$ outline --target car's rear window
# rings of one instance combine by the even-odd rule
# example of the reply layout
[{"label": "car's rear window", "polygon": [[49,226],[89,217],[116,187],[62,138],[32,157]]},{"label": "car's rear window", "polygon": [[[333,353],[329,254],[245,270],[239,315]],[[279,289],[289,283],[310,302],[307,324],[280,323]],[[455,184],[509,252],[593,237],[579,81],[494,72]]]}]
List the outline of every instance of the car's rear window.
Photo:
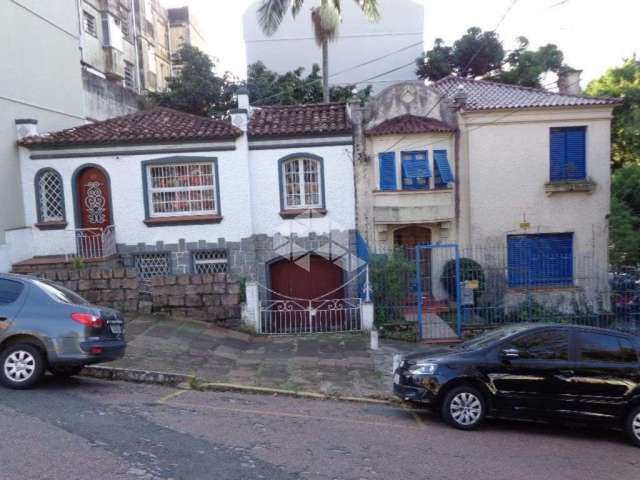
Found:
[{"label": "car's rear window", "polygon": [[76,293],[64,287],[45,280],[36,280],[33,282],[55,300],[63,303],[77,305],[87,305],[89,302]]},{"label": "car's rear window", "polygon": [[20,282],[15,281],[6,279],[0,279],[0,305],[8,305],[14,303],[20,296],[25,286]]}]

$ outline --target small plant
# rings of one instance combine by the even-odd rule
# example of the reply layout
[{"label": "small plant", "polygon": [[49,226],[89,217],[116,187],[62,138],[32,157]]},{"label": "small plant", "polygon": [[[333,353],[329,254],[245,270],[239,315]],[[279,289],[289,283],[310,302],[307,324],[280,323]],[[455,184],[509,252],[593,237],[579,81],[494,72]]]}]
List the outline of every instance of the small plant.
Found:
[{"label": "small plant", "polygon": [[75,269],[82,269],[86,268],[86,264],[84,263],[84,259],[81,257],[73,257],[72,262],[72,267]]},{"label": "small plant", "polygon": [[[486,277],[480,264],[474,260],[469,258],[460,258],[460,282],[473,281],[477,281],[479,287],[474,290],[474,303],[477,303],[478,299],[482,294],[486,287]],[[452,259],[445,264],[441,277],[442,284],[449,296],[453,301],[457,301],[456,274],[456,261]]]}]

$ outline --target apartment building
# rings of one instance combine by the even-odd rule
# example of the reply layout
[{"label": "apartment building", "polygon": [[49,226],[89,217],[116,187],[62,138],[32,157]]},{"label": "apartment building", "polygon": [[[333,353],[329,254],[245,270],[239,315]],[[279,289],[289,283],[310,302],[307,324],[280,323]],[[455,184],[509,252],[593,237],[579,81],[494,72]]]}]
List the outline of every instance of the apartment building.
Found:
[{"label": "apartment building", "polygon": [[170,22],[170,12],[162,6],[158,0],[81,0],[81,42],[84,88],[86,92],[86,118],[95,121],[138,111],[138,94],[147,91],[163,91],[167,86],[167,79],[179,70],[172,71],[172,52],[176,52],[184,43],[193,44],[206,51],[206,45],[196,26],[188,8],[170,9],[176,11],[173,15],[175,22]]},{"label": "apartment building", "polygon": [[175,54],[183,45],[188,44],[196,47],[203,51],[207,50],[206,42],[202,35],[197,22],[191,13],[188,7],[184,7],[168,9],[169,26],[169,41],[170,51],[174,52],[171,61],[173,74],[179,73],[181,69],[180,61]]}]

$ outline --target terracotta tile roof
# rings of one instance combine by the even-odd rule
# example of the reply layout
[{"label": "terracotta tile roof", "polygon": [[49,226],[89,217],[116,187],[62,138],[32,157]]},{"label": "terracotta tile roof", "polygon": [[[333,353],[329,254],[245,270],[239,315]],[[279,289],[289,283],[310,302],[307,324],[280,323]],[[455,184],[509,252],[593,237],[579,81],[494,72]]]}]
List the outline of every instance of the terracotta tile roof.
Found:
[{"label": "terracotta tile roof", "polygon": [[542,89],[518,86],[450,76],[434,82],[431,86],[440,91],[443,95],[453,96],[460,86],[467,95],[466,110],[516,109],[521,108],[590,106],[605,105],[614,105],[620,103],[620,99],[607,97],[591,97],[556,93]]},{"label": "terracotta tile roof", "polygon": [[224,121],[190,114],[160,107],[89,124],[37,136],[27,137],[21,140],[20,144],[28,147],[73,146],[86,146],[110,144],[144,144],[160,142],[201,141],[234,139],[242,134],[241,130]]},{"label": "terracotta tile roof", "polygon": [[407,114],[387,120],[367,130],[365,134],[374,136],[378,135],[401,134],[411,134],[435,132],[436,133],[445,133],[454,132],[455,128],[437,119],[428,117],[421,117]]},{"label": "terracotta tile roof", "polygon": [[328,135],[351,134],[352,128],[347,116],[346,103],[330,103],[326,104],[313,104],[289,106],[280,106],[258,107],[253,111],[249,125],[249,137],[271,137],[313,135]]}]

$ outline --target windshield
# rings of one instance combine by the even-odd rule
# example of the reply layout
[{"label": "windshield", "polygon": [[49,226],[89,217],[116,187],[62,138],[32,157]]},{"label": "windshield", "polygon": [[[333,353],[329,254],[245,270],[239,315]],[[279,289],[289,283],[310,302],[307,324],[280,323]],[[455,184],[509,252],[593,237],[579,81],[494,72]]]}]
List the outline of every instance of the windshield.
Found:
[{"label": "windshield", "polygon": [[78,305],[88,305],[89,302],[79,295],[68,289],[45,280],[34,280],[34,283],[55,300],[62,303]]},{"label": "windshield", "polygon": [[527,328],[527,326],[521,325],[508,325],[510,326],[503,327],[487,332],[461,344],[460,348],[464,350],[478,350],[489,346],[522,331]]}]

